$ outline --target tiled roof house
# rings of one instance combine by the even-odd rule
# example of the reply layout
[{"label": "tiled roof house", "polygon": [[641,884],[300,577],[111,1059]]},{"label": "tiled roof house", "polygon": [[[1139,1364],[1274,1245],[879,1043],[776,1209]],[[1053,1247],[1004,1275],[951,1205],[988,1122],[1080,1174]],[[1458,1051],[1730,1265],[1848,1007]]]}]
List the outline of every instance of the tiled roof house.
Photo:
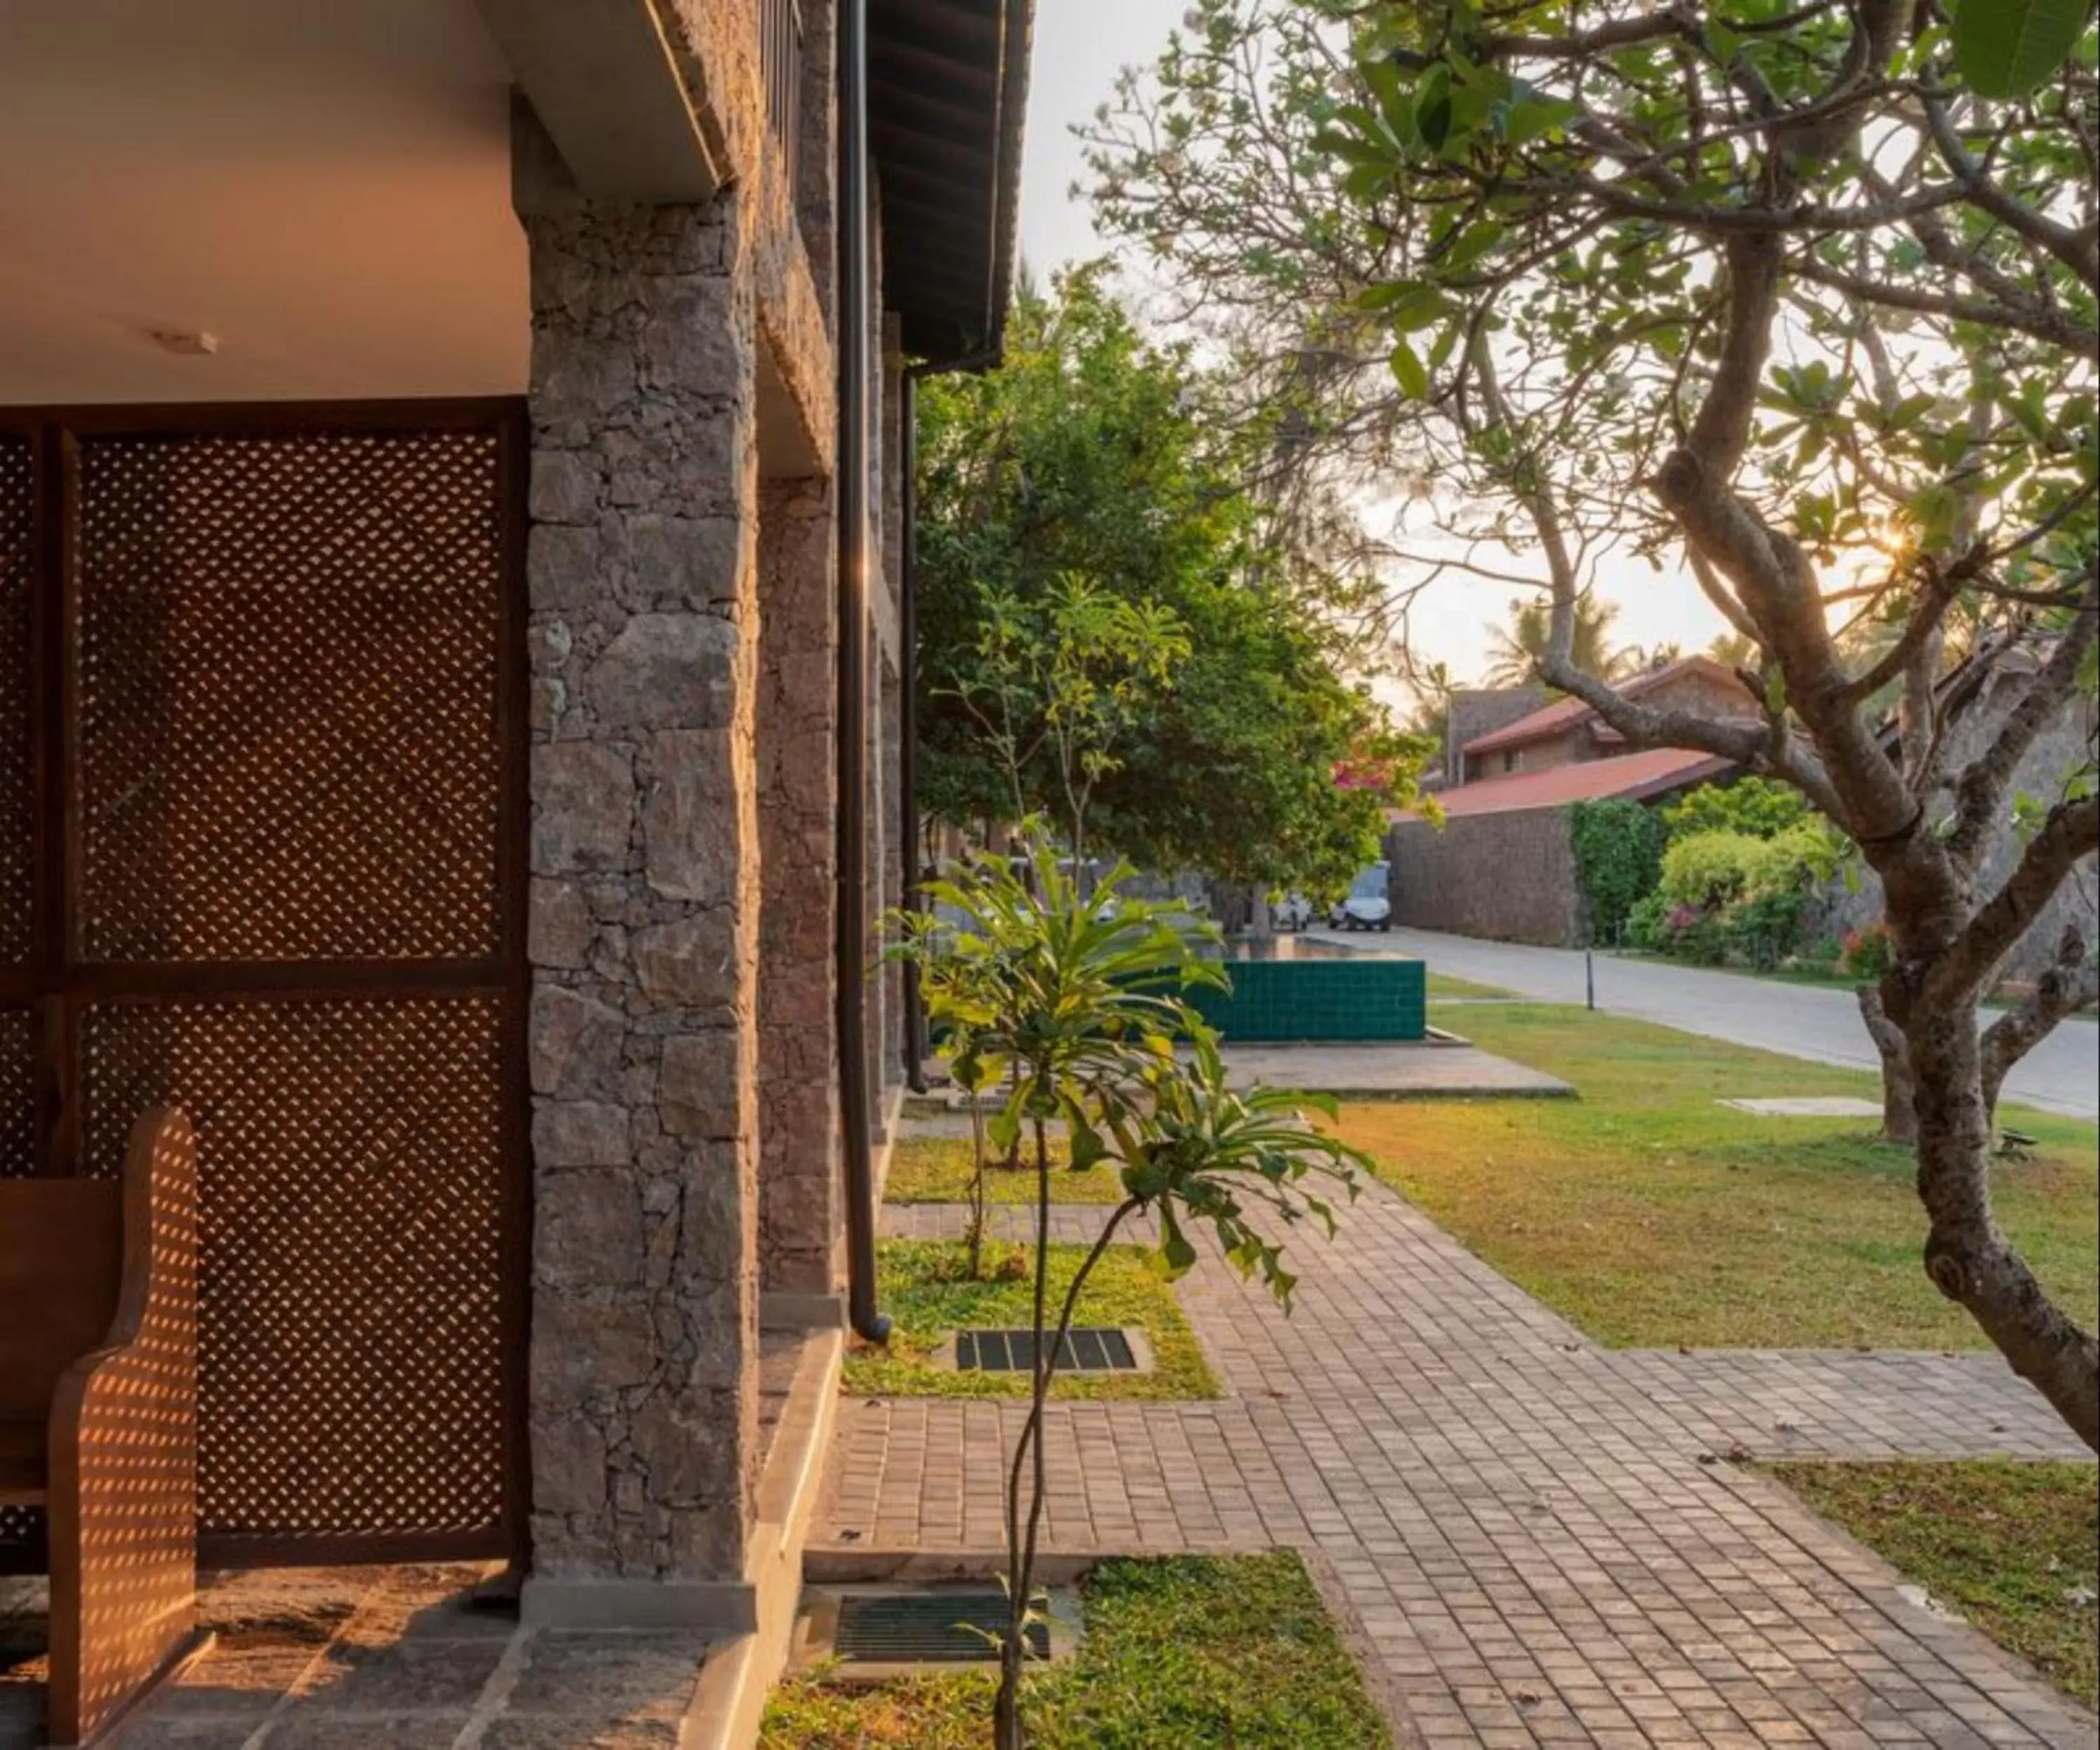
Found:
[{"label": "tiled roof house", "polygon": [[[1413,815],[1398,816],[1388,835],[1389,888],[1396,921],[1416,927],[1558,946],[1581,941],[1583,923],[1568,830],[1567,809],[1577,801],[1622,798],[1647,802],[1665,798],[1733,771],[1732,763],[1702,752],[1664,747],[1635,751],[1584,701],[1564,695],[1469,735],[1467,727],[1494,716],[1493,694],[1466,695],[1478,703],[1465,714],[1454,711],[1445,770],[1454,778],[1436,793],[1445,821],[1440,827]],[[1745,684],[1724,665],[1703,655],[1660,664],[1621,684],[1621,693],[1653,707],[1754,719],[1757,704]]]}]

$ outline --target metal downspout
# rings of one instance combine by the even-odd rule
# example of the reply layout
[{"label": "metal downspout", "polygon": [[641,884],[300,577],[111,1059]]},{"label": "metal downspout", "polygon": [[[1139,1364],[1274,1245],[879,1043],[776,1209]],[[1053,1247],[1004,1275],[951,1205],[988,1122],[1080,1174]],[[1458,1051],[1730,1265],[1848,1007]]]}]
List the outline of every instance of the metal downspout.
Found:
[{"label": "metal downspout", "polygon": [[844,1149],[849,1319],[853,1331],[871,1342],[885,1342],[892,1325],[877,1308],[871,1119],[866,1018],[867,837],[866,806],[867,727],[868,593],[871,407],[869,288],[871,281],[867,178],[868,130],[866,0],[838,0],[840,246],[838,262],[839,393],[836,452],[839,630],[836,746],[836,1026]]}]

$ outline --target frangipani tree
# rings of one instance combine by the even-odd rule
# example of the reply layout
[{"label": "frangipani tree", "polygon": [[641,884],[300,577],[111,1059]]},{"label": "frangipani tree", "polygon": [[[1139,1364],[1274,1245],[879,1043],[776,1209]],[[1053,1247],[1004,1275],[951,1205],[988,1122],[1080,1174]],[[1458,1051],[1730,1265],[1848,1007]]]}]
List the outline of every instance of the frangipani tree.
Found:
[{"label": "frangipani tree", "polygon": [[[1498,505],[1551,586],[1554,628],[1538,671],[1638,744],[1703,748],[1794,785],[1851,837],[1882,879],[1895,962],[1866,1009],[1912,1093],[1929,1272],[2091,1444],[2100,1446],[2100,1351],[2047,1295],[1992,1217],[1989,1153],[1995,1098],[2010,1065],[2096,988],[2091,959],[2075,928],[2029,1001],[1980,1029],[1975,1005],[2001,963],[2100,838],[2091,761],[2032,809],[2010,876],[1986,882],[1989,852],[2015,822],[2014,773],[2036,739],[2093,681],[2096,626],[2094,77],[2093,31],[2029,94],[1991,102],[1969,84],[1941,11],[1927,0],[1521,5],[1495,11],[1437,1],[1353,9],[1361,90],[1324,131],[1362,223],[1389,241],[1389,270],[1356,298],[1389,332],[1392,369],[1452,491]],[[1754,724],[1640,706],[1572,659],[1585,549],[1615,536],[1683,558],[1715,608],[1756,653],[1744,668],[1763,711]],[[1957,731],[2001,665],[2015,701],[1959,764]],[[1872,660],[1847,657],[1846,625],[1868,617],[1890,628]],[[1901,701],[1892,726],[1873,701],[1893,682]]]},{"label": "frangipani tree", "polygon": [[[1233,1087],[1213,1035],[1181,997],[1189,985],[1225,984],[1215,930],[1181,909],[1124,897],[1119,889],[1135,871],[1122,862],[1089,891],[1037,822],[1025,828],[1026,875],[1003,857],[955,864],[925,888],[933,910],[894,915],[889,954],[920,967],[932,1022],[953,1031],[959,1074],[982,1087],[977,1065],[994,1057],[1012,1066],[989,1125],[999,1147],[1022,1144],[1035,1179],[1030,1395],[1028,1416],[1009,1454],[1005,1484],[1008,1616],[1002,1636],[994,1740],[998,1750],[1021,1750],[1021,1700],[1028,1631],[1038,1607],[1033,1576],[1047,1482],[1043,1416],[1082,1294],[1096,1263],[1133,1218],[1149,1212],[1159,1224],[1161,1268],[1179,1276],[1198,1261],[1189,1229],[1209,1227],[1225,1257],[1287,1306],[1294,1284],[1275,1231],[1310,1220],[1332,1232],[1335,1197],[1354,1197],[1361,1153],[1301,1117],[1307,1096],[1275,1089]],[[1070,1170],[1115,1162],[1123,1191],[1057,1306],[1048,1285],[1052,1127],[1068,1136]]]},{"label": "frangipani tree", "polygon": [[[1246,350],[1245,377],[1295,401],[1302,453],[1392,484],[1437,525],[1416,570],[1535,584],[1552,602],[1538,677],[1587,702],[1631,743],[1705,749],[1797,787],[1853,840],[1881,879],[1895,963],[1864,1006],[1914,1127],[1929,1273],[2089,1443],[2100,1447],[2100,1349],[2049,1297],[1992,1219],[1989,1158],[1996,1096],[2013,1064],[2096,990],[2089,944],[2070,929],[2026,1003],[1980,1027],[1977,998],[2100,840],[2091,749],[2041,796],[2014,794],[2023,760],[2094,688],[2096,282],[2100,280],[2094,33],[2088,7],[1995,0],[1560,0],[1486,7],[1469,0],[1199,0],[1149,85],[1132,79],[1090,131],[1103,219],[1147,247],[1189,312]],[[1624,700],[1577,658],[1577,611],[1605,558],[1641,554],[1688,576],[1727,624],[1762,720],[1744,722]]]}]

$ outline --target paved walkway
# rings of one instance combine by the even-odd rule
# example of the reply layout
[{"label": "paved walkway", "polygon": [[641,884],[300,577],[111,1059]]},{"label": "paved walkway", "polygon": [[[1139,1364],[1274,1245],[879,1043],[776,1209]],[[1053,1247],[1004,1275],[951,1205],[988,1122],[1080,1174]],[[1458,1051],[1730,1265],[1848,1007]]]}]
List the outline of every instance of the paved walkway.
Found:
[{"label": "paved walkway", "polygon": [[[1337,1241],[1296,1241],[1297,1309],[1289,1320],[1211,1256],[1182,1285],[1182,1298],[1231,1395],[1202,1404],[1058,1404],[1048,1416],[1048,1549],[1073,1554],[1294,1546],[1318,1551],[1357,1619],[1396,1707],[1423,1747],[1609,1746],[2092,1746],[2096,1727],[2030,1671],[1905,1593],[1890,1570],[1731,1454],[2088,1456],[2043,1403],[1992,1358],[1907,1355],[1604,1352],[1380,1186],[1347,1213]],[[1020,1423],[1021,1405],[941,1400],[859,1400],[844,1407],[814,1548],[823,1551],[994,1553],[1000,1545],[999,1452]],[[960,1210],[887,1210],[891,1232],[957,1232]],[[1058,1210],[1059,1237],[1083,1237],[1101,1213]]]},{"label": "paved walkway", "polygon": [[[685,1720],[708,1644],[690,1633],[529,1629],[508,1615],[475,1609],[474,1589],[501,1569],[497,1564],[260,1571],[208,1577],[200,1589],[199,1618],[218,1637],[211,1651],[149,1702],[120,1732],[121,1750],[674,1750],[691,1741]],[[41,1597],[25,1589],[20,1648],[35,1651],[20,1664],[10,1660],[9,1583],[0,1580],[0,1750],[38,1750],[42,1742],[45,1627]]]},{"label": "paved walkway", "polygon": [[[1820,1062],[1877,1069],[1880,1063],[1850,991],[1599,954],[1595,961],[1598,1007],[1698,1034]],[[1437,932],[1398,929],[1372,938],[1317,931],[1313,936],[1361,949],[1370,939],[1380,949],[1420,956],[1436,971],[1505,988],[1536,1000],[1578,1003],[1585,1000],[1585,957],[1582,951],[1481,941]],[[2100,1117],[2100,1035],[2089,1019],[2063,1023],[2011,1072],[2007,1098],[2075,1117]]]}]

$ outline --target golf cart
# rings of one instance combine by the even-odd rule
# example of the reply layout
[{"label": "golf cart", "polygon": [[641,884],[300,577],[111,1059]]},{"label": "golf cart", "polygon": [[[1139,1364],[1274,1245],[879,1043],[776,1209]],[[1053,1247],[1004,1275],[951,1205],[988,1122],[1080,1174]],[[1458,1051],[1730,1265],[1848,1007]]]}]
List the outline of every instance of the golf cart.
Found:
[{"label": "golf cart", "polygon": [[1359,871],[1346,896],[1333,907],[1330,920],[1330,927],[1341,930],[1391,930],[1391,907],[1388,895],[1389,862],[1381,859]]}]

